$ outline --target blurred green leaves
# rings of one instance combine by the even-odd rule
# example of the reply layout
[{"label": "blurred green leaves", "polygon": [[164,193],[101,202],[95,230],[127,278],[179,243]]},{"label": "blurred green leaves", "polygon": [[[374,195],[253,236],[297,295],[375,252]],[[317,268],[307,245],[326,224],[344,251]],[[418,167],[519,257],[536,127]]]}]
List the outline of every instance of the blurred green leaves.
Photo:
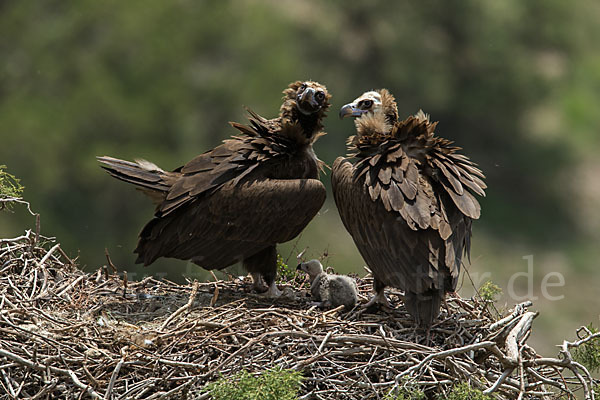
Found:
[{"label": "blurred green leaves", "polygon": [[[24,189],[24,187],[20,184],[20,180],[11,174],[6,171],[6,166],[0,164],[0,200],[5,199],[21,199]],[[11,202],[0,202],[0,210],[11,207]]]}]

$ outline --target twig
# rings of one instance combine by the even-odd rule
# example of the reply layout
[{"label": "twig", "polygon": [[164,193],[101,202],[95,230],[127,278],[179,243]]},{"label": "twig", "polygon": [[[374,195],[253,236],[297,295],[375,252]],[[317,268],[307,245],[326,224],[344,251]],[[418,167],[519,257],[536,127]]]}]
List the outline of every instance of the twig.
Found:
[{"label": "twig", "polygon": [[[516,306],[510,315],[499,320],[484,302],[452,296],[447,299],[447,310],[432,328],[429,342],[420,331],[415,331],[411,319],[401,303],[394,309],[371,314],[357,308],[346,312],[336,309],[325,312],[309,307],[310,299],[299,282],[288,283],[297,295],[274,301],[245,293],[239,281],[192,282],[182,285],[149,277],[139,282],[108,274],[109,267],[87,274],[70,263],[54,239],[46,238],[31,245],[35,231],[28,230],[22,237],[0,240],[0,349],[11,354],[0,353],[0,389],[13,397],[53,398],[67,391],[72,397],[161,399],[182,397],[207,398],[211,395],[201,389],[221,375],[230,378],[245,369],[254,375],[276,367],[305,371],[300,398],[357,400],[367,398],[383,398],[391,388],[402,386],[425,390],[429,398],[445,394],[460,380],[494,395],[496,399],[548,399],[580,392],[588,400],[592,400],[595,382],[585,367],[573,360],[570,351],[600,336],[580,328],[576,342],[563,342],[558,357],[541,357],[525,342],[532,331],[532,314],[527,312],[528,302]],[[368,295],[372,287],[372,277],[356,279],[360,297]],[[391,299],[401,297],[401,292],[390,289]],[[520,369],[518,376],[510,377],[516,367]],[[127,299],[121,296],[124,289],[129,293]],[[131,301],[131,292],[135,293],[137,301]]]},{"label": "twig", "polygon": [[515,318],[523,314],[527,307],[531,307],[532,303],[531,301],[527,301],[516,305],[512,313],[490,325],[489,330],[494,331],[500,327],[506,325],[510,321]]},{"label": "twig", "polygon": [[192,288],[188,301],[185,305],[181,307],[165,320],[160,329],[163,330],[176,318],[183,313],[191,308],[198,291],[198,283],[199,282],[195,281]]},{"label": "twig", "polygon": [[16,203],[25,205],[28,211],[32,216],[33,216],[37,215],[31,209],[30,203],[26,201],[21,198],[15,197],[2,197],[4,198],[0,198],[0,203]]},{"label": "twig", "polygon": [[317,351],[318,353],[322,353],[322,351],[328,340],[329,340],[333,333],[333,331],[329,331],[321,343]]},{"label": "twig", "polygon": [[39,262],[38,264],[39,266],[43,266],[53,253],[56,250],[60,247],[60,244],[56,244],[51,248]]},{"label": "twig", "polygon": [[111,397],[114,385],[117,377],[122,366],[126,359],[122,358],[121,358],[119,362],[117,364],[112,374],[105,394],[104,399],[105,400],[109,400]]},{"label": "twig", "polygon": [[467,352],[483,348],[488,348],[493,347],[495,343],[491,341],[482,342],[473,344],[436,353],[431,354],[426,357],[419,363],[409,368],[400,374],[398,374],[395,379],[398,383],[402,377],[408,375],[413,371],[421,369],[423,366],[433,359],[442,358],[449,356]]},{"label": "twig", "polygon": [[86,276],[82,275],[78,277],[78,278],[71,282],[58,289],[60,292],[56,296],[60,297],[68,291],[72,289],[84,279],[85,277]]},{"label": "twig", "polygon": [[483,391],[484,394],[490,394],[496,391],[500,386],[512,372],[513,372],[514,368],[506,368],[491,387]]},{"label": "twig", "polygon": [[114,265],[112,261],[109,253],[108,248],[105,248],[105,256],[107,260],[108,265],[112,270],[113,274],[117,274],[118,270],[116,266]]},{"label": "twig", "polygon": [[506,357],[510,364],[514,365],[518,364],[519,350],[519,344],[522,338],[530,331],[533,320],[539,314],[536,312],[526,312],[520,319],[516,326],[511,330],[506,339],[505,345],[507,351]]},{"label": "twig", "polygon": [[90,396],[95,399],[101,399],[101,396],[97,393],[88,385],[86,385],[81,382],[73,371],[66,369],[58,368],[53,366],[47,365],[45,366],[34,363],[17,355],[3,349],[0,349],[0,355],[8,358],[22,365],[36,370],[43,371],[48,370],[55,373],[68,376],[75,385],[86,392]]}]

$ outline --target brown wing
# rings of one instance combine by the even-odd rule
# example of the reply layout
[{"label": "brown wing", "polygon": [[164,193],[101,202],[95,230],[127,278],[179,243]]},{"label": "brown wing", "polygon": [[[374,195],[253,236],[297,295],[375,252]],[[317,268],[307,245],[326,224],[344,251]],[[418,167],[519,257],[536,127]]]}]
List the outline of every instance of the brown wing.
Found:
[{"label": "brown wing", "polygon": [[276,134],[281,128],[279,119],[268,120],[248,110],[249,114],[250,126],[234,123],[230,123],[246,135],[239,137],[232,137],[213,149],[198,156],[176,171],[182,174],[170,188],[164,201],[159,208],[159,215],[166,215],[205,194],[210,194],[227,182],[232,182],[236,184],[249,175],[258,167],[272,160],[283,159],[295,150],[293,146],[288,139]]},{"label": "brown wing", "polygon": [[462,154],[456,153],[459,148],[451,146],[450,142],[443,139],[437,139],[438,142],[430,153],[426,156],[426,161],[428,168],[434,179],[442,185],[446,193],[451,197],[453,202],[463,214],[473,219],[479,219],[481,210],[479,203],[470,192],[471,191],[480,196],[485,196],[485,192],[486,186],[483,180],[485,177],[475,164]]},{"label": "brown wing", "polygon": [[385,165],[371,165],[369,160],[355,166],[339,157],[334,164],[332,174],[332,183],[334,198],[344,225],[353,238],[361,254],[377,279],[386,286],[392,286],[416,293],[423,293],[429,289],[453,290],[456,285],[463,249],[468,246],[470,234],[471,220],[460,212],[446,193],[435,189],[435,183],[417,169],[417,162],[400,156],[394,160],[390,159]]},{"label": "brown wing", "polygon": [[198,156],[177,170],[181,175],[170,188],[164,201],[159,208],[159,215],[166,215],[194,200],[195,197],[212,192],[226,182],[238,178],[242,178],[259,165],[256,159],[251,159],[252,153],[256,150],[249,139],[233,138],[226,141],[222,144],[211,150]]},{"label": "brown wing", "polygon": [[156,217],[147,224],[140,235],[140,240],[135,252],[139,254],[138,261],[148,265],[159,257],[171,257],[181,259],[190,259],[200,266],[213,269],[221,269],[272,245],[290,240],[299,234],[320,209],[325,199],[326,192],[322,183],[315,179],[300,179],[286,180],[250,178],[240,182],[229,181],[209,195],[195,198],[184,203],[168,214]]}]

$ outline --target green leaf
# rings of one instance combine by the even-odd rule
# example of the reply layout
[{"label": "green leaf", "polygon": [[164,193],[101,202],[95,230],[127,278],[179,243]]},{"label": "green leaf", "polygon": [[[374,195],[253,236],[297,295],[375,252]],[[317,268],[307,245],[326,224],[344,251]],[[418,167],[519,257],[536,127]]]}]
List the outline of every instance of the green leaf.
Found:
[{"label": "green leaf", "polygon": [[205,389],[209,392],[214,400],[292,400],[297,398],[301,383],[302,377],[301,373],[297,371],[282,369],[272,369],[258,375],[251,374],[245,370],[232,377],[222,377],[217,381],[206,386]]},{"label": "green leaf", "polygon": [[[600,371],[600,338],[595,338],[584,344],[574,350],[574,356],[575,360],[587,367],[591,372],[596,372]],[[599,331],[590,323],[587,327],[591,334],[597,333]]]},{"label": "green leaf", "polygon": [[[5,165],[0,165],[0,199],[21,198],[24,188],[20,183],[20,180],[13,175],[5,171],[6,167]],[[0,203],[0,210],[5,208],[9,208],[13,205],[10,202],[6,203]]]}]

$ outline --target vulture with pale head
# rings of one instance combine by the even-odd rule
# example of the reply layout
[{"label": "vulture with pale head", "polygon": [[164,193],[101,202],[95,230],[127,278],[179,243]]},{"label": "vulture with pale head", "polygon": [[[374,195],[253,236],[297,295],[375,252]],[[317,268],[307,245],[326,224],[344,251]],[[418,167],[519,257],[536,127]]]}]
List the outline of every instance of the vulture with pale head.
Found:
[{"label": "vulture with pale head", "polygon": [[352,154],[347,158],[339,157],[333,165],[332,184],[336,204],[345,227],[349,232],[373,275],[375,296],[368,304],[379,303],[389,305],[383,291],[386,285],[404,290],[406,308],[419,327],[429,328],[439,313],[441,302],[446,293],[455,291],[463,254],[469,254],[472,220],[480,218],[480,206],[474,195],[485,196],[482,172],[448,140],[436,136],[434,132],[437,124],[430,122],[429,117],[421,111],[400,122],[394,97],[385,89],[367,92],[340,109],[340,117],[355,116],[356,134],[348,139],[348,146]]},{"label": "vulture with pale head", "polygon": [[330,96],[323,85],[311,81],[291,83],[285,91],[279,117],[272,119],[266,119],[249,110],[249,125],[230,123],[242,133],[224,141],[221,145],[198,156],[183,166],[172,171],[166,171],[145,160],[130,162],[108,157],[97,157],[102,167],[113,177],[135,185],[153,199],[157,206],[154,217],[142,230],[135,251],[138,255],[137,263],[150,264],[160,257],[166,257],[189,260],[206,269],[222,269],[239,261],[252,276],[257,289],[262,288],[261,277],[268,287],[267,295],[275,297],[281,294],[275,284],[276,272],[276,244],[291,240],[299,234],[320,209],[326,197],[326,190],[318,178],[322,163],[315,155],[311,144],[323,133],[322,121],[329,106]]}]

